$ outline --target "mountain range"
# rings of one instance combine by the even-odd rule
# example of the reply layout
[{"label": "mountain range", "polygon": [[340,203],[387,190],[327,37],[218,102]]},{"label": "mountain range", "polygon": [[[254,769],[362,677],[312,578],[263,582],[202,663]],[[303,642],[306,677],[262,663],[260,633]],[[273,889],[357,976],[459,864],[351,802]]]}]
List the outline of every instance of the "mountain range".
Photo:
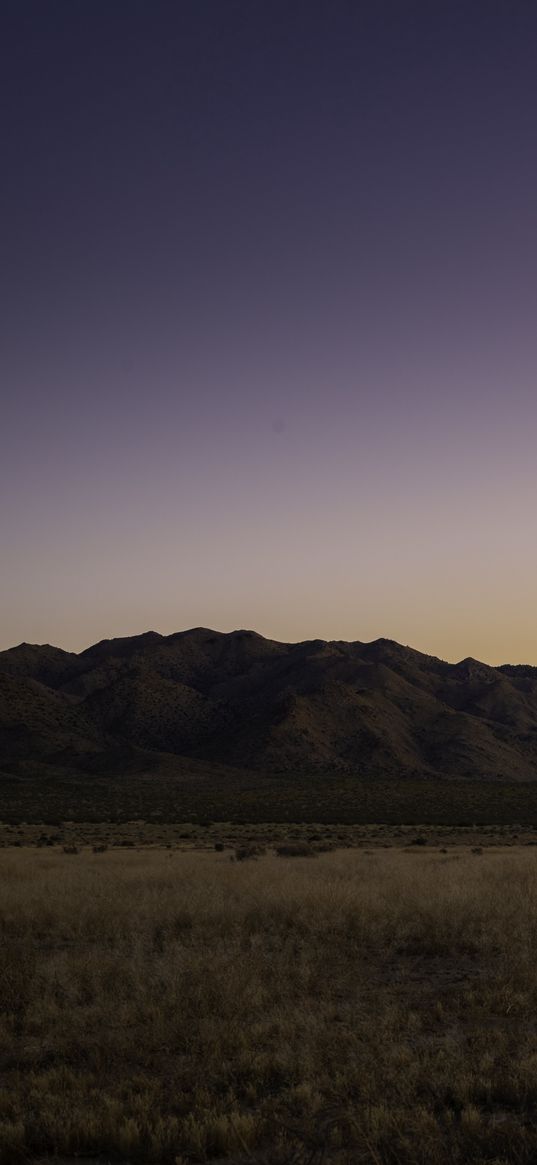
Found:
[{"label": "mountain range", "polygon": [[383,638],[370,643],[316,640],[286,645],[243,629],[229,634],[198,628],[166,636],[153,632],[134,637],[103,640],[77,655],[48,645],[23,644],[0,653],[0,773],[14,777],[94,773],[104,776],[163,769],[180,772],[182,765],[202,765],[204,770],[224,766],[261,773],[347,773],[365,779],[404,777],[528,781],[537,779],[537,668],[523,665],[488,666],[469,657],[454,665]]}]

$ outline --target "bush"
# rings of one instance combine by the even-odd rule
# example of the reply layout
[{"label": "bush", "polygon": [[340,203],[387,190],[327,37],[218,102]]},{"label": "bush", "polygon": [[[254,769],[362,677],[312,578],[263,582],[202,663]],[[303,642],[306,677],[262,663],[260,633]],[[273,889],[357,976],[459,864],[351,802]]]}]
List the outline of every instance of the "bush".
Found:
[{"label": "bush", "polygon": [[255,860],[266,853],[265,848],[259,845],[250,843],[239,846],[235,850],[235,861]]},{"label": "bush", "polygon": [[275,850],[278,856],[283,857],[313,857],[317,856],[317,852],[311,845],[306,842],[298,842],[283,843],[276,846]]}]

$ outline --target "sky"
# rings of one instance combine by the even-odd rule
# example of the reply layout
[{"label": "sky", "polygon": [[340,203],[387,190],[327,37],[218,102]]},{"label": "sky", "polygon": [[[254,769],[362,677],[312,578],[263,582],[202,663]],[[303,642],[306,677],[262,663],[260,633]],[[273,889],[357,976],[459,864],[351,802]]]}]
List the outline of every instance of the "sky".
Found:
[{"label": "sky", "polygon": [[48,642],[77,651],[104,637],[207,626],[226,631],[245,626],[278,640],[392,638],[443,658],[537,663],[537,6],[530,0],[46,0],[4,0],[2,7],[0,345],[0,649],[22,642]]}]

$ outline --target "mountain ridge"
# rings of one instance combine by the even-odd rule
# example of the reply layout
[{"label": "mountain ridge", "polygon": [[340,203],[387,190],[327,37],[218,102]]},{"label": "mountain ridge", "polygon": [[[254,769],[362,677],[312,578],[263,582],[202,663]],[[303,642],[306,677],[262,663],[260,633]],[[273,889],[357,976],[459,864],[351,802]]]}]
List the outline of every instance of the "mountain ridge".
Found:
[{"label": "mountain ridge", "polygon": [[49,645],[21,643],[0,653],[0,771],[17,776],[51,773],[126,772],[137,766],[148,771],[189,762],[284,774],[325,771],[354,774],[364,779],[408,776],[520,781],[537,780],[537,667],[505,664],[495,668],[468,657],[453,664],[383,637],[369,642],[314,639],[291,644],[265,638],[244,628],[227,633],[199,627],[164,636],[152,631],[136,636],[102,640],[77,654]]}]

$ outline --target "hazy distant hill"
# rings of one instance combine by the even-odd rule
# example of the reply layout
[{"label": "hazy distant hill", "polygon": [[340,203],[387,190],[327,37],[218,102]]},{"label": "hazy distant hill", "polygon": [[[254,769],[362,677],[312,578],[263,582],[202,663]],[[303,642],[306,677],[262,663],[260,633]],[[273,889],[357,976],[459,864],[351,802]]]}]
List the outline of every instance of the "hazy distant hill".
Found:
[{"label": "hazy distant hill", "polygon": [[513,781],[537,778],[537,668],[510,666],[491,668],[470,658],[453,665],[383,639],[368,644],[316,640],[298,644],[276,643],[247,630],[224,634],[203,628],[164,637],[152,632],[136,637],[102,641],[78,655],[52,647],[23,644],[0,654],[0,771],[15,777],[43,773],[126,775],[132,769],[152,771],[188,760],[189,764],[288,774],[323,771],[354,774],[360,778],[421,777],[474,778]]}]

